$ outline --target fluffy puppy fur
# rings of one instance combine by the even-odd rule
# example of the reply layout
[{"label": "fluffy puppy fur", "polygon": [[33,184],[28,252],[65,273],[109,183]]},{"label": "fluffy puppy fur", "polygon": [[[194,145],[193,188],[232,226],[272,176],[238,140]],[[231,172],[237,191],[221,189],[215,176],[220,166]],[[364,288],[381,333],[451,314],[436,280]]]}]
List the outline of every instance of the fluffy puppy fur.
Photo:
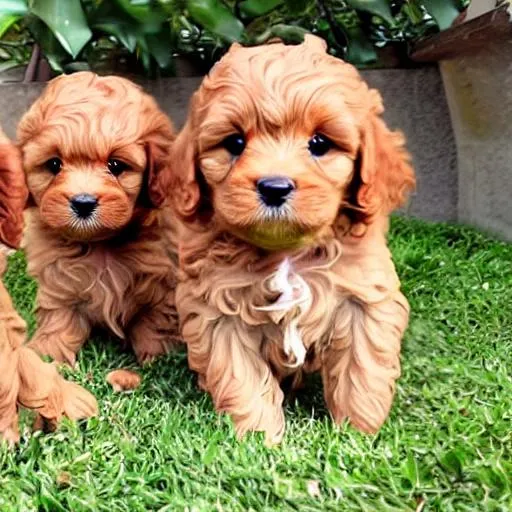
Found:
[{"label": "fluffy puppy fur", "polygon": [[[76,384],[64,380],[58,373],[54,365],[43,362],[35,352],[23,344],[26,336],[26,324],[15,311],[10,296],[0,280],[0,438],[12,443],[19,439],[18,426],[18,408],[24,407],[34,410],[44,419],[53,424],[65,415],[73,419],[88,417],[97,413],[97,405],[93,396]],[[4,273],[7,263],[7,254],[19,246],[22,232],[23,220],[22,214],[27,198],[27,192],[19,153],[0,130],[0,276]]]},{"label": "fluffy puppy fur", "polygon": [[375,432],[388,416],[400,368],[399,355],[402,336],[408,321],[409,305],[399,290],[399,282],[386,242],[389,213],[402,203],[415,182],[402,134],[390,132],[379,116],[384,109],[378,91],[369,89],[354,67],[327,54],[324,41],[309,35],[301,45],[287,46],[280,43],[247,49],[235,44],[210,73],[192,99],[188,119],[173,148],[176,210],[183,222],[179,252],[181,272],[176,299],[190,367],[198,373],[200,385],[211,394],[217,410],[231,414],[239,436],[250,430],[265,432],[268,443],[280,441],[284,432],[283,393],[280,384],[286,377],[297,386],[305,372],[321,372],[326,402],[336,424],[346,419],[362,431]]},{"label": "fluffy puppy fur", "polygon": [[54,79],[22,119],[17,130],[32,206],[28,211],[24,245],[27,255],[29,273],[38,280],[37,311],[38,327],[30,345],[40,352],[73,365],[77,353],[95,326],[105,326],[122,339],[129,340],[139,362],[143,363],[168,350],[176,341],[177,323],[174,301],[176,262],[172,247],[164,242],[164,233],[172,228],[164,223],[165,195],[167,188],[169,150],[174,139],[172,124],[153,99],[130,81],[117,77],[100,77],[87,71]]}]

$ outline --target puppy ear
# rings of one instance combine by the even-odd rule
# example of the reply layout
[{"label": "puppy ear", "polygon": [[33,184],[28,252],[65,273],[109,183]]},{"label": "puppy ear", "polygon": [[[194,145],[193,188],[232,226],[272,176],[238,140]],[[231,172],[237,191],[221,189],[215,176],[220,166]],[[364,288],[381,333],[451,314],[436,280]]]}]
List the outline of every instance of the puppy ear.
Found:
[{"label": "puppy ear", "polygon": [[199,208],[201,196],[200,184],[196,175],[195,148],[195,142],[190,119],[189,120],[177,137],[172,149],[173,173],[173,178],[172,195],[175,208],[178,214],[185,219],[191,220]]},{"label": "puppy ear", "polygon": [[148,135],[144,143],[146,155],[146,167],[142,189],[139,195],[138,202],[142,207],[149,208],[157,208],[162,206],[168,196],[171,176],[171,163],[170,158],[171,148],[175,137],[173,127],[169,119],[163,114],[159,114],[155,120],[153,126],[157,126],[152,133]]},{"label": "puppy ear", "polygon": [[138,201],[141,206],[145,208],[158,208],[163,204],[167,196],[168,182],[167,177],[169,173],[169,167],[168,156],[162,155],[161,151],[155,143],[150,141],[145,144],[146,160],[146,168],[144,174],[144,179],[141,191],[139,195]]},{"label": "puppy ear", "polygon": [[26,186],[20,151],[7,138],[0,129],[0,242],[12,248],[18,248],[21,241],[23,226],[23,211],[26,206],[28,194],[28,190]]},{"label": "puppy ear", "polygon": [[356,209],[365,224],[370,223],[372,218],[379,214],[387,215],[405,203],[408,193],[415,188],[415,177],[409,153],[405,149],[405,136],[400,132],[391,132],[379,115],[383,112],[382,100],[379,93],[375,90],[370,90],[371,109],[367,120],[363,126],[361,146],[358,161],[359,167],[356,171],[353,203],[356,203]]}]

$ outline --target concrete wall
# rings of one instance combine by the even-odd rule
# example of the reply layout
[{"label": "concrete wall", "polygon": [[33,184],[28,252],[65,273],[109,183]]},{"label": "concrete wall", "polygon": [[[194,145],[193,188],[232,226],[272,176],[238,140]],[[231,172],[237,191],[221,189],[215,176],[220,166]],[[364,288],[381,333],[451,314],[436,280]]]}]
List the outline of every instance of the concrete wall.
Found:
[{"label": "concrete wall", "polygon": [[[457,196],[458,192],[456,150],[452,129],[441,78],[437,67],[424,68],[401,70],[374,70],[364,71],[363,75],[370,85],[380,90],[386,107],[385,118],[391,128],[403,130],[408,138],[408,146],[413,156],[418,180],[418,189],[407,210],[409,214],[430,220],[457,220]],[[186,116],[189,97],[200,83],[200,78],[181,78],[158,81],[144,81],[140,83],[156,97],[163,109],[170,114],[178,128],[182,125]],[[0,87],[0,122],[7,134],[14,137],[16,124],[23,113],[40,92],[44,85],[38,84],[3,83]]]},{"label": "concrete wall", "polygon": [[458,151],[459,182],[458,187],[458,220],[493,232],[512,242],[512,45],[512,38],[504,42],[489,42],[478,54],[440,63],[446,90]]}]

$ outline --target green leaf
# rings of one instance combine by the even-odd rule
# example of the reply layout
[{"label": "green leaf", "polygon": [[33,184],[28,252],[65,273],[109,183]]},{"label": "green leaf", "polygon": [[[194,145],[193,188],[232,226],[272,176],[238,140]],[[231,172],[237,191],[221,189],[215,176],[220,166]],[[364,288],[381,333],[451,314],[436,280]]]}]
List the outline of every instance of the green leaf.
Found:
[{"label": "green leaf", "polygon": [[62,72],[65,61],[69,59],[69,55],[56,38],[49,27],[39,19],[31,16],[28,22],[28,27],[31,33],[41,48],[43,53],[50,65],[55,71]]},{"label": "green leaf", "polygon": [[289,11],[293,14],[298,14],[304,12],[307,8],[311,2],[310,0],[285,0],[286,5]]},{"label": "green leaf", "polygon": [[388,0],[346,0],[346,3],[351,7],[357,10],[368,12],[372,14],[380,17],[389,24],[394,24],[394,19],[391,12]]},{"label": "green leaf", "polygon": [[[161,6],[150,0],[141,0],[137,1],[131,0],[114,0],[122,10],[134,19],[146,25],[157,26],[159,30],[162,23],[167,20],[168,16]],[[119,9],[115,9],[116,12],[119,12]]]},{"label": "green leaf", "polygon": [[103,32],[113,36],[126,48],[131,52],[135,51],[138,36],[140,32],[140,24],[127,14],[119,10],[115,5],[110,2],[102,2],[98,7],[91,17],[90,25],[95,30]]},{"label": "green leaf", "polygon": [[137,37],[137,56],[141,59],[143,66],[145,70],[148,74],[152,72],[151,65],[151,54],[149,50],[146,37],[142,34]]},{"label": "green leaf", "polygon": [[125,25],[121,23],[113,21],[109,22],[105,20],[101,21],[103,22],[96,23],[91,27],[97,30],[104,32],[113,36],[126,48],[131,52],[135,50],[137,39],[135,32],[131,30]]},{"label": "green leaf", "polygon": [[219,444],[221,437],[220,433],[217,431],[211,438],[202,457],[202,461],[205,466],[211,464],[217,455],[219,450]]},{"label": "green leaf", "polygon": [[402,7],[403,10],[407,15],[413,24],[416,25],[420,24],[423,20],[424,15],[422,11],[418,5],[412,2],[407,4]]},{"label": "green leaf", "polygon": [[0,16],[9,15],[22,15],[28,13],[28,8],[26,0],[0,0]]},{"label": "green leaf", "polygon": [[80,0],[34,0],[31,10],[31,12],[39,18],[50,28],[57,39],[64,49],[74,58],[77,56],[93,35],[89,28],[81,5]]},{"label": "green leaf", "polygon": [[458,8],[459,2],[455,0],[424,0],[423,4],[428,13],[433,17],[439,27],[440,30],[444,30],[450,27],[455,19],[459,14],[459,10]]},{"label": "green leaf", "polygon": [[305,34],[309,33],[307,30],[295,25],[276,24],[271,28],[271,32],[273,37],[277,37],[281,39],[286,42],[295,43],[299,43],[303,42]]},{"label": "green leaf", "polygon": [[456,446],[455,448],[445,453],[441,459],[441,463],[444,468],[448,471],[452,473],[458,478],[462,477],[463,469],[463,465],[465,457],[462,449]]},{"label": "green leaf", "polygon": [[1,62],[0,63],[0,73],[10,70],[10,69],[18,67],[24,65],[19,62],[13,59],[10,60]]},{"label": "green leaf", "polygon": [[21,19],[21,16],[17,15],[0,15],[0,38],[8,31],[11,26],[19,20]]},{"label": "green leaf", "polygon": [[172,61],[172,46],[169,27],[168,26],[164,28],[161,34],[152,35],[154,34],[146,35],[146,39],[148,50],[156,61],[160,68],[164,69],[169,68]]},{"label": "green leaf", "polygon": [[413,453],[408,453],[407,458],[402,465],[402,472],[413,488],[418,486],[420,484],[419,477],[419,473],[417,463]]},{"label": "green leaf", "polygon": [[376,62],[378,57],[375,48],[370,40],[369,40],[360,26],[356,25],[357,26],[342,26],[342,29],[348,41],[348,47],[345,56],[346,60],[356,65],[364,65]]},{"label": "green leaf", "polygon": [[77,62],[72,62],[64,66],[64,70],[67,74],[68,73],[83,71],[90,71],[90,67],[88,63],[87,62],[79,61],[75,61]]},{"label": "green leaf", "polygon": [[245,0],[240,3],[240,9],[242,13],[250,17],[257,17],[261,16],[270,12],[283,3],[283,0]]},{"label": "green leaf", "polygon": [[219,35],[226,40],[231,42],[240,40],[244,30],[244,25],[232,13],[225,5],[218,0],[187,0],[187,8],[192,18],[198,23],[215,34]]}]

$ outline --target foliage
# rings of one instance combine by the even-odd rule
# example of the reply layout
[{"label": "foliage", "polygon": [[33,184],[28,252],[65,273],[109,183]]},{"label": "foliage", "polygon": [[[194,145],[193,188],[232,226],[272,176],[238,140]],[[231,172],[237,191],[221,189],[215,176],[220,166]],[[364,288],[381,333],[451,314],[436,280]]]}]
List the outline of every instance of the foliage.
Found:
[{"label": "foliage", "polygon": [[[188,368],[184,352],[172,354],[142,369],[142,386],[130,394],[115,394],[104,380],[111,369],[134,365],[133,355],[122,352],[118,340],[95,339],[82,350],[77,369],[68,376],[84,385],[98,397],[100,416],[77,425],[66,422],[54,434],[29,436],[26,417],[20,446],[13,451],[0,446],[0,511],[5,512],[59,511],[104,512],[157,510],[166,511],[298,511],[504,511],[512,511],[512,376],[512,271],[512,247],[460,226],[433,225],[401,218],[392,223],[391,247],[406,297],[411,303],[411,322],[403,343],[402,372],[390,418],[376,436],[364,435],[347,426],[334,427],[325,408],[320,385],[315,380],[286,404],[287,431],[282,446],[267,450],[260,435],[250,435],[239,443],[229,420],[216,414],[208,395],[198,389],[197,379]],[[11,261],[5,281],[19,311],[33,329],[34,282],[27,277],[24,260],[20,252]]]},{"label": "foliage", "polygon": [[468,0],[155,0],[0,0],[0,37],[11,29],[21,32],[24,45],[29,39],[37,42],[53,68],[60,71],[88,68],[103,63],[138,62],[150,75],[156,71],[173,72],[173,58],[177,55],[192,56],[210,66],[233,40],[247,44],[259,44],[272,37],[279,37],[288,42],[300,41],[305,31],[316,33],[327,39],[332,52],[358,65],[367,65],[377,61],[379,48],[392,44],[405,45],[432,32],[448,28]]}]

